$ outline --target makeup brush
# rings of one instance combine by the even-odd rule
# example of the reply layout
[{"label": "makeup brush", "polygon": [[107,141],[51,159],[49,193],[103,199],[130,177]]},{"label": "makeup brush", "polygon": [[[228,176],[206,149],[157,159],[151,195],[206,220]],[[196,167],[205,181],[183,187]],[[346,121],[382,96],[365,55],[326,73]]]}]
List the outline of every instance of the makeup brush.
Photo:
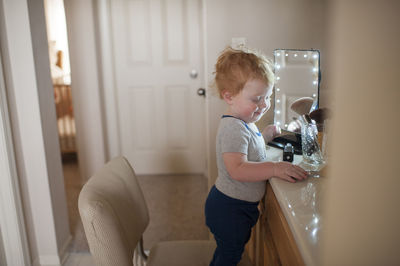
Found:
[{"label": "makeup brush", "polygon": [[318,141],[322,151],[325,153],[325,148],[326,138],[324,133],[325,129],[325,120],[330,118],[331,117],[331,113],[329,109],[327,108],[320,108],[313,111],[309,114],[310,118],[314,120],[315,121],[317,125],[318,135]]},{"label": "makeup brush", "polygon": [[310,97],[303,97],[296,100],[291,104],[290,108],[295,112],[301,116],[305,114],[309,114],[309,113],[314,101],[314,99]]},{"label": "makeup brush", "polygon": [[330,115],[330,110],[327,108],[320,108],[311,112],[310,115],[311,119],[315,120],[317,124],[322,123],[323,123],[323,121],[330,118],[331,114]]}]

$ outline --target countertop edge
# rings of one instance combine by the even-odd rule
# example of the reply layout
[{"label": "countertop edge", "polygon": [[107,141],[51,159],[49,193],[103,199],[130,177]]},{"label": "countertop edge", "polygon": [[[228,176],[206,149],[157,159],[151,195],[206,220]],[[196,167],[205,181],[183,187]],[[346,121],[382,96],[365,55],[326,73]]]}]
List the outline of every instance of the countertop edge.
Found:
[{"label": "countertop edge", "polygon": [[286,201],[279,183],[282,182],[286,182],[272,177],[269,181],[276,197],[279,204],[285,217],[290,228],[299,250],[305,264],[306,265],[314,266],[316,263],[313,258],[311,252],[308,247],[309,244],[307,243],[302,234],[302,229],[297,226],[289,209],[288,206],[289,203]]}]

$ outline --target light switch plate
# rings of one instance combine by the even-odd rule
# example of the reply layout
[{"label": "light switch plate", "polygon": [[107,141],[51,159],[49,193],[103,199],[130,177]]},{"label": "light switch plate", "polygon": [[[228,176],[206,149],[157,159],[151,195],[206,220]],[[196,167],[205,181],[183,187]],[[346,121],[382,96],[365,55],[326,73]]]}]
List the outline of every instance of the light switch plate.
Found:
[{"label": "light switch plate", "polygon": [[233,37],[231,43],[231,47],[235,49],[237,49],[243,46],[246,46],[247,39],[244,37]]}]

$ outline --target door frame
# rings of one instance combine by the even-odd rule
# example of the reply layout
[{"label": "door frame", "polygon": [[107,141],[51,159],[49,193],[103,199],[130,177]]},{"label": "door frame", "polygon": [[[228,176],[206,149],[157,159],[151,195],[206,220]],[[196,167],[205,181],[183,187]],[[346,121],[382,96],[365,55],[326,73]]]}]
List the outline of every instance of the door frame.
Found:
[{"label": "door frame", "polygon": [[64,1],[64,6],[66,18],[68,41],[71,69],[71,83],[76,132],[76,139],[79,168],[82,181],[84,184],[109,158],[107,154],[105,131],[105,122],[102,101],[100,64],[100,58],[98,50],[101,45],[96,42],[96,16],[95,7],[97,1]]},{"label": "door frame", "polygon": [[106,139],[105,140],[106,152],[107,150],[106,160],[110,160],[112,158],[120,155],[121,151],[119,125],[115,93],[114,94],[115,82],[113,52],[112,53],[111,22],[111,5],[110,0],[95,0],[94,5],[97,30],[97,34],[96,38],[99,45],[98,50],[100,85],[100,90],[104,99],[102,104],[104,117],[104,127]]},{"label": "door frame", "polygon": [[[28,245],[21,199],[16,167],[16,163],[11,133],[10,119],[9,117],[5,86],[3,73],[1,51],[0,53],[0,98],[1,102],[0,107],[0,159],[0,174],[2,177],[0,180],[0,229],[2,228],[0,236],[0,254],[0,262],[1,265],[30,265],[30,255]],[[1,261],[3,255],[5,256],[4,261]]]}]

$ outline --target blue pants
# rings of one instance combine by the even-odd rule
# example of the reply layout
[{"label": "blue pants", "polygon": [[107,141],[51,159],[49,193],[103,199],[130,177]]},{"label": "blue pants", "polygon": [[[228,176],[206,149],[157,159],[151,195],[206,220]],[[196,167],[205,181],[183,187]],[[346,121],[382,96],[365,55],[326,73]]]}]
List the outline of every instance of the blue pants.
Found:
[{"label": "blue pants", "polygon": [[210,266],[235,266],[240,262],[244,248],[250,237],[251,233],[251,229],[256,223],[259,217],[258,202],[249,202],[232,198],[222,193],[214,186],[210,190],[205,206],[205,210],[206,224],[213,234],[217,244]]}]

